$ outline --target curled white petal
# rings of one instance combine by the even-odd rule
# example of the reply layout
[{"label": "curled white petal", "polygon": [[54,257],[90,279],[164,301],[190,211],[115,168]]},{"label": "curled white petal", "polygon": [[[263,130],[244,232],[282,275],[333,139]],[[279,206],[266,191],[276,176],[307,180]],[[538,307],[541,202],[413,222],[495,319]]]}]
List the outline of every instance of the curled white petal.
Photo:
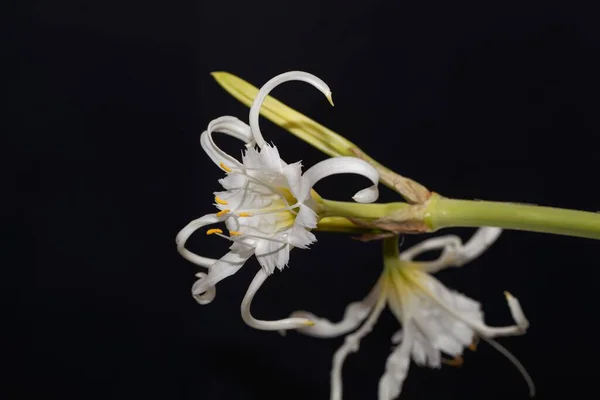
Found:
[{"label": "curled white petal", "polygon": [[374,185],[356,193],[354,197],[355,201],[363,203],[369,203],[378,199],[378,188],[379,174],[375,168],[365,161],[354,157],[336,157],[321,161],[310,168],[303,174],[304,182],[301,189],[301,193],[297,193],[298,200],[307,198],[310,190],[317,182],[324,178],[332,175],[348,173],[361,175],[369,179]]},{"label": "curled white petal", "polygon": [[253,328],[261,330],[288,330],[313,325],[310,320],[303,318],[289,318],[273,321],[258,320],[253,317],[250,310],[251,303],[256,293],[269,275],[262,269],[260,269],[255,276],[248,289],[241,304],[241,315],[246,324]]},{"label": "curled white petal", "polygon": [[471,261],[478,257],[490,247],[498,238],[502,232],[502,228],[492,227],[481,227],[476,232],[461,250],[457,262],[462,265]]},{"label": "curled white petal", "polygon": [[193,297],[201,304],[206,304],[214,299],[214,289],[217,283],[226,278],[236,273],[245,263],[253,253],[253,249],[244,251],[230,251],[210,266],[207,276],[200,275],[198,280],[194,284],[191,289]]},{"label": "curled white petal", "polygon": [[355,332],[347,336],[343,344],[336,352],[333,358],[333,363],[331,371],[331,391],[330,400],[342,400],[342,389],[343,385],[342,378],[342,369],[344,361],[350,352],[356,352],[359,348],[360,340],[370,332],[378,319],[385,305],[385,296],[380,296],[371,313],[363,325]]},{"label": "curled white petal", "polygon": [[[202,305],[206,305],[213,301],[216,295],[216,287],[212,286],[203,293],[198,294],[193,296],[198,303]],[[209,276],[205,273],[201,272],[196,274],[196,277],[201,281],[207,278]],[[192,294],[194,291],[192,287]]]},{"label": "curled white petal", "polygon": [[313,321],[315,324],[314,326],[299,328],[297,331],[303,334],[314,337],[327,338],[335,337],[349,333],[358,327],[367,317],[373,308],[380,294],[381,284],[379,281],[366,298],[359,302],[355,302],[351,303],[346,307],[343,318],[340,322],[334,323],[324,318],[320,318],[309,312],[303,311],[297,311],[291,314],[290,317],[302,317]]},{"label": "curled white petal", "polygon": [[434,273],[442,269],[452,266],[462,266],[478,257],[490,247],[495,242],[502,232],[502,229],[493,227],[484,227],[478,229],[468,242],[464,245],[459,237],[455,235],[448,235],[440,237],[431,238],[420,243],[402,252],[400,256],[402,260],[412,261],[417,257],[427,251],[442,249],[443,251],[441,255],[437,260],[426,262],[420,262],[419,264],[423,270],[430,273]]},{"label": "curled white petal", "polygon": [[238,160],[219,148],[214,141],[212,135],[215,132],[223,133],[236,138],[246,143],[252,141],[252,136],[249,126],[238,119],[230,116],[222,116],[210,122],[206,131],[202,133],[200,140],[201,146],[214,163],[219,166],[223,163],[228,164],[232,164],[239,167],[241,164]]},{"label": "curled white petal", "polygon": [[261,106],[265,99],[272,90],[279,85],[285,82],[292,81],[303,81],[313,86],[323,93],[333,106],[331,90],[325,82],[312,74],[300,71],[291,71],[279,75],[273,78],[263,85],[256,96],[250,109],[249,118],[249,123],[254,139],[258,146],[262,148],[264,146],[265,142],[259,127],[259,114]]},{"label": "curled white petal", "polygon": [[197,230],[207,225],[213,224],[221,221],[224,218],[217,217],[216,214],[209,214],[188,223],[177,235],[176,240],[177,250],[184,258],[193,263],[208,268],[218,260],[201,256],[191,252],[185,248],[185,244],[191,235]]},{"label": "curled white petal", "polygon": [[456,264],[457,255],[460,251],[462,244],[461,239],[455,235],[446,235],[446,236],[430,238],[404,251],[400,255],[400,259],[404,261],[414,261],[414,259],[423,253],[428,251],[442,249],[443,251],[439,258],[433,261],[424,262],[418,262],[421,269],[429,273],[433,273],[452,265]]}]

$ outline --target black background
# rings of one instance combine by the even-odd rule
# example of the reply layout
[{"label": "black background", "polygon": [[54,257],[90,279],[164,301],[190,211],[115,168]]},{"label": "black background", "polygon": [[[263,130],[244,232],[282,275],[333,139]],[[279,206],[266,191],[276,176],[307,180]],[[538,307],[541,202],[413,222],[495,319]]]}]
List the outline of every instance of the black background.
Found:
[{"label": "black background", "polygon": [[[3,398],[114,399],[328,399],[331,357],[343,339],[318,340],[291,333],[286,337],[245,327],[238,306],[258,264],[252,259],[238,274],[220,283],[214,303],[199,307],[189,293],[197,269],[175,252],[174,235],[189,221],[213,210],[212,195],[221,174],[199,147],[199,135],[213,117],[232,114],[246,121],[248,109],[224,92],[208,74],[216,70],[230,71],[259,86],[275,75],[290,70],[306,70],[324,79],[334,91],[335,109],[310,86],[293,82],[276,89],[274,96],[352,140],[384,164],[446,196],[532,203],[594,211],[599,209],[597,152],[600,33],[595,10],[570,1],[425,1],[301,2],[85,1],[21,2],[5,25],[5,118],[8,156],[3,157],[3,279],[3,316],[0,360],[8,370],[1,377]],[[501,291],[508,290],[519,297],[532,325],[527,336],[499,340],[522,360],[537,383],[539,398],[591,388],[598,376],[597,315],[599,243],[590,240],[512,231],[505,233],[491,250],[469,266],[439,273],[440,280],[482,302],[491,325],[511,322]],[[381,272],[380,243],[361,244],[343,235],[321,234],[310,251],[293,250],[290,267],[268,280],[252,306],[256,317],[280,318],[299,308],[335,319],[340,319],[346,304],[364,297]],[[401,398],[527,398],[526,386],[515,369],[499,354],[483,344],[477,352],[466,354],[464,367],[430,370],[412,365]],[[387,311],[357,353],[349,357],[344,368],[345,399],[374,399],[397,323]],[[277,144],[284,159],[312,165],[326,156],[264,120],[262,133]],[[328,198],[347,199],[367,182],[341,176],[319,183],[317,191]],[[227,242],[198,235],[190,243],[193,250],[216,257],[226,251]],[[381,201],[397,201],[397,195],[383,188]],[[405,247],[422,238],[406,237]],[[454,230],[465,238],[472,231]]]}]

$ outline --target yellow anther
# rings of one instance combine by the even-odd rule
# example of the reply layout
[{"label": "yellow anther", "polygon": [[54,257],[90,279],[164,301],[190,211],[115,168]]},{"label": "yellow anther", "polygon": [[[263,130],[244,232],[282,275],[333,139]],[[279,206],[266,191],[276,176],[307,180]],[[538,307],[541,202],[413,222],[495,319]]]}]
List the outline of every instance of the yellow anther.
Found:
[{"label": "yellow anther", "polygon": [[306,326],[314,326],[316,323],[315,322],[311,320],[307,320],[305,323]]},{"label": "yellow anther", "polygon": [[227,172],[232,172],[232,169],[226,165],[222,162],[219,164],[221,168]]},{"label": "yellow anther", "polygon": [[230,210],[228,209],[224,209],[215,214],[217,215],[215,216],[219,217],[222,216],[230,212]]},{"label": "yellow anther", "polygon": [[208,235],[217,234],[222,234],[223,232],[222,230],[217,228],[215,228],[207,230],[206,234]]},{"label": "yellow anther", "polygon": [[443,363],[453,367],[461,367],[464,363],[464,361],[462,357],[461,356],[457,356],[452,359],[453,360],[442,359],[442,361]]},{"label": "yellow anther", "polygon": [[232,236],[238,236],[242,235],[242,232],[238,231],[232,231],[234,230],[230,231],[229,230],[229,234]]},{"label": "yellow anther", "polygon": [[215,202],[222,205],[227,205],[228,203],[228,202],[222,199],[218,196],[215,197]]},{"label": "yellow anther", "polygon": [[241,217],[251,217],[252,215],[251,213],[245,212],[240,212],[238,215]]},{"label": "yellow anther", "polygon": [[477,350],[478,343],[479,341],[477,337],[474,337],[473,341],[472,342],[468,347],[469,350],[473,351],[473,352]]}]

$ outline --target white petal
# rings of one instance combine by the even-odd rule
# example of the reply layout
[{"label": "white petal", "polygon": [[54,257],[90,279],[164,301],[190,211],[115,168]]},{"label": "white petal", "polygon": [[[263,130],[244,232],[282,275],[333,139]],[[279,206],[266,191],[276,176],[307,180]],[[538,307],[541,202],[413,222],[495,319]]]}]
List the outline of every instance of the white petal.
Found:
[{"label": "white petal", "polygon": [[420,255],[428,251],[448,248],[452,251],[456,251],[462,244],[460,237],[453,235],[447,235],[445,236],[430,238],[419,243],[403,251],[400,255],[400,260],[413,261]]},{"label": "white petal", "polygon": [[308,229],[313,229],[317,227],[318,215],[308,206],[301,203],[298,214],[296,215],[295,222],[298,225]]},{"label": "white petal", "polygon": [[292,246],[303,249],[307,249],[309,245],[313,243],[317,240],[315,235],[309,231],[303,228],[298,226],[294,226],[291,230],[288,231],[288,235],[287,240]]},{"label": "white petal", "polygon": [[483,227],[478,229],[469,241],[464,245],[459,237],[455,235],[450,235],[428,239],[402,252],[400,258],[404,260],[413,260],[417,257],[425,252],[433,250],[442,249],[443,251],[441,255],[437,260],[425,262],[418,262],[423,271],[434,273],[442,269],[452,266],[458,267],[466,264],[479,256],[484,252],[492,245],[502,232],[501,228],[487,227]]},{"label": "white petal", "polygon": [[[193,296],[198,303],[202,305],[206,305],[213,301],[216,295],[216,289],[213,285],[203,293],[195,295],[193,293]],[[207,278],[208,274],[200,272],[195,275],[201,281]],[[192,294],[194,291],[194,286],[199,282],[197,281],[192,288]]]},{"label": "white petal", "polygon": [[279,85],[288,81],[302,81],[312,85],[323,93],[332,104],[331,95],[331,91],[325,82],[313,75],[305,72],[297,71],[291,71],[279,75],[273,78],[263,85],[256,96],[250,109],[249,118],[249,122],[254,139],[261,149],[265,144],[265,141],[260,130],[259,123],[259,114],[261,106],[265,99],[272,90]]},{"label": "white petal", "polygon": [[192,288],[192,295],[196,298],[213,289],[218,282],[236,273],[253,253],[253,249],[241,252],[237,251],[230,251],[224,256],[212,265],[209,269],[208,275],[204,278],[202,278],[195,282]]},{"label": "white petal", "polygon": [[259,154],[262,167],[276,172],[281,173],[283,168],[282,161],[278,151],[276,147],[268,144],[265,144],[261,149]]},{"label": "white petal", "polygon": [[223,162],[226,166],[229,164],[240,168],[241,165],[239,161],[222,150],[216,145],[212,137],[212,132],[219,132],[236,138],[246,143],[252,140],[252,137],[249,126],[244,123],[235,117],[223,116],[210,122],[206,131],[202,133],[200,140],[201,146],[214,163],[219,166]]},{"label": "white petal", "polygon": [[298,329],[298,332],[309,336],[325,338],[336,337],[350,332],[357,328],[367,317],[373,308],[380,295],[381,287],[379,280],[367,297],[359,302],[353,302],[346,307],[343,318],[340,322],[334,323],[324,318],[318,317],[311,313],[304,311],[297,311],[291,314],[290,317],[303,317],[311,320],[315,322],[314,326],[302,328]]},{"label": "white petal", "polygon": [[209,214],[188,223],[177,235],[176,238],[177,250],[184,258],[193,263],[205,267],[209,267],[218,260],[200,256],[191,252],[185,248],[185,243],[194,232],[202,227],[222,221],[224,218],[217,217],[216,214]]},{"label": "white petal", "polygon": [[459,266],[469,262],[478,257],[490,247],[498,238],[502,232],[502,228],[490,227],[481,227],[476,232],[464,246],[460,252],[458,259]]},{"label": "white petal", "polygon": [[308,169],[303,176],[306,181],[297,197],[299,201],[305,200],[309,195],[309,191],[317,182],[326,177],[337,174],[350,173],[361,175],[371,180],[373,186],[360,191],[353,197],[356,201],[364,203],[372,202],[376,200],[378,196],[378,191],[377,186],[379,179],[379,174],[375,168],[365,161],[354,157],[335,157],[320,162]]},{"label": "white petal", "polygon": [[288,185],[287,185],[290,189],[291,193],[295,195],[299,192],[301,186],[302,172],[302,166],[301,162],[297,162],[288,165],[283,168],[282,173],[285,177],[287,181]]},{"label": "white petal", "polygon": [[397,398],[400,394],[405,379],[409,370],[411,350],[414,338],[414,334],[412,324],[408,323],[404,328],[403,339],[401,344],[397,346],[388,358],[386,364],[386,370],[379,382],[378,400],[391,400]]},{"label": "white petal", "polygon": [[[484,336],[488,338],[499,336],[507,336],[522,335],[524,331],[521,326],[515,325],[500,327],[491,327],[485,324],[483,320],[483,314],[473,306],[478,303],[462,295],[459,298],[457,293],[452,293],[442,284],[430,275],[423,273],[426,278],[426,287],[428,290],[422,294],[428,296],[431,301],[435,303],[453,317],[466,325],[480,336]],[[461,308],[456,306],[461,303]],[[454,301],[447,300],[451,299]]]},{"label": "white petal", "polygon": [[249,286],[241,305],[241,315],[246,324],[253,328],[263,330],[285,330],[294,329],[312,324],[312,322],[304,318],[289,318],[273,321],[268,321],[258,320],[253,317],[250,310],[251,303],[256,293],[269,275],[262,269],[260,269]]},{"label": "white petal", "polygon": [[289,245],[275,241],[271,241],[267,239],[259,239],[256,245],[256,250],[255,254],[257,259],[267,274],[272,274],[276,268],[283,269],[289,260]]},{"label": "white petal", "polygon": [[521,307],[519,300],[508,292],[505,292],[505,294],[511,314],[514,320],[519,327],[525,332],[529,326],[529,322],[524,313]]},{"label": "white petal", "polygon": [[347,356],[351,352],[356,352],[359,348],[360,340],[370,332],[378,319],[386,303],[384,290],[382,287],[382,291],[370,315],[363,325],[355,332],[346,337],[344,343],[336,352],[333,359],[333,363],[331,371],[331,389],[330,400],[342,400],[342,389],[343,385],[342,380],[342,370],[343,364]]}]

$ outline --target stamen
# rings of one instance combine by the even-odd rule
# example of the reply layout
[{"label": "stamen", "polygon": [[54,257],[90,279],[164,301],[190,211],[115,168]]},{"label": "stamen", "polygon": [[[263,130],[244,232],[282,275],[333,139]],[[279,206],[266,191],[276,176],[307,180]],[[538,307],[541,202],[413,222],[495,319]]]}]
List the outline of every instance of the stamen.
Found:
[{"label": "stamen", "polygon": [[222,199],[218,196],[215,196],[215,201],[217,204],[226,205],[228,204],[228,202]]},{"label": "stamen", "polygon": [[243,234],[243,233],[239,231],[232,230],[228,233],[232,236],[239,236]]},{"label": "stamen", "polygon": [[468,349],[474,352],[477,350],[478,342],[479,344],[479,339],[475,336],[473,339],[472,343],[468,346]]},{"label": "stamen", "polygon": [[228,209],[224,209],[222,210],[217,213],[216,214],[217,217],[220,217],[230,212],[232,210]]},{"label": "stamen", "polygon": [[454,358],[450,360],[446,359],[442,359],[442,361],[443,363],[452,367],[461,367],[464,363],[464,359],[460,356],[455,356]]},{"label": "stamen", "polygon": [[222,162],[219,164],[222,169],[229,173],[230,172],[232,172],[232,169],[226,165]]},{"label": "stamen", "polygon": [[241,212],[237,215],[240,217],[250,217],[254,214],[247,212]]},{"label": "stamen", "polygon": [[207,236],[208,235],[217,234],[222,234],[223,232],[222,230],[217,228],[213,228],[206,231]]}]

